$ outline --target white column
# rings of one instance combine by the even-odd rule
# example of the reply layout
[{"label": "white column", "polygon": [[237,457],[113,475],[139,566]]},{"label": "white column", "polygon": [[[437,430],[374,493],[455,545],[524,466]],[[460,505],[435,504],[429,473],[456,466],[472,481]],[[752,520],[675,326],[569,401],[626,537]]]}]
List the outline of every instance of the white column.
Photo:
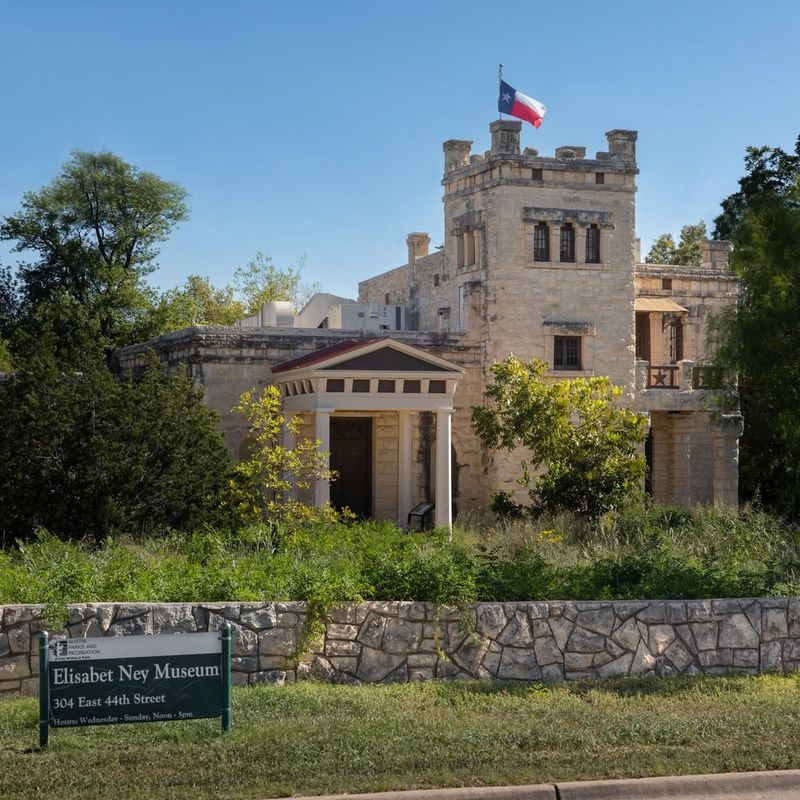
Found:
[{"label": "white column", "polygon": [[435,523],[436,527],[450,527],[452,523],[452,487],[451,464],[451,409],[438,409],[437,414],[436,441],[437,448],[436,469],[436,496]]},{"label": "white column", "polygon": [[399,440],[398,463],[398,496],[397,501],[398,525],[404,528],[407,524],[409,512],[412,506],[412,431],[411,420],[413,411],[398,411]]},{"label": "white column", "polygon": [[[321,452],[327,453],[325,466],[329,468],[330,464],[329,452],[330,450],[330,409],[322,409],[315,412],[315,437],[320,443],[319,447]],[[325,479],[315,481],[313,489],[313,506],[321,506],[330,501],[330,481]]]}]

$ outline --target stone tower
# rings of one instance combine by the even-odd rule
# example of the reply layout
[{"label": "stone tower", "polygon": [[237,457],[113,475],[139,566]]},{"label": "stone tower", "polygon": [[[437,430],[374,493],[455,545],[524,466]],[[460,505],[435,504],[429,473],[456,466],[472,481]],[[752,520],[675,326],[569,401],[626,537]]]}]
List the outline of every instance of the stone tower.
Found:
[{"label": "stone tower", "polygon": [[526,360],[534,357],[544,360],[558,376],[606,375],[632,394],[634,386],[634,247],[637,132],[618,130],[607,132],[608,150],[586,159],[584,147],[560,146],[552,157],[541,156],[531,148],[520,151],[521,121],[503,120],[491,123],[491,149],[484,155],[470,155],[471,142],[451,140],[444,143],[445,272],[451,279],[462,327],[467,328],[466,298],[480,288],[482,309],[479,334],[486,367],[512,353]]}]

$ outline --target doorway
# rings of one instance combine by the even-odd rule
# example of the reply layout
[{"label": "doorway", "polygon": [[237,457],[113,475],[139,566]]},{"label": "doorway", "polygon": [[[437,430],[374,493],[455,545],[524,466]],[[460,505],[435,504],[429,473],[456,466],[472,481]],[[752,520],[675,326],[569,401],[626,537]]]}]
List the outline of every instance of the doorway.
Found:
[{"label": "doorway", "polygon": [[361,519],[369,519],[372,515],[372,418],[361,418],[332,417],[330,421],[330,467],[337,472],[337,477],[331,484],[330,491],[331,503],[336,509],[348,508]]},{"label": "doorway", "polygon": [[635,329],[636,340],[635,347],[635,358],[649,362],[651,362],[651,357],[650,316],[649,312],[636,312],[635,317],[636,326]]}]

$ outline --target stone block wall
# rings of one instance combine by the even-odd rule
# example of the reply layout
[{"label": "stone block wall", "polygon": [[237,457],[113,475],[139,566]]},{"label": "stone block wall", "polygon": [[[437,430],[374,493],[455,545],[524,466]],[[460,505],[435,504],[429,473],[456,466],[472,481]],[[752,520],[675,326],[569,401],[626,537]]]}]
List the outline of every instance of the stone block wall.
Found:
[{"label": "stone block wall", "polygon": [[[233,679],[236,684],[287,683],[311,675],[335,682],[354,683],[406,682],[433,679],[476,679],[549,682],[603,677],[745,674],[800,671],[800,597],[759,599],[479,603],[465,608],[438,606],[422,602],[376,601],[333,609],[320,638],[305,643],[306,608],[304,603],[144,604],[87,604],[70,606],[64,636],[85,637],[217,631],[226,620],[233,626]],[[38,633],[42,625],[40,606],[0,606],[0,696],[37,693]]]}]

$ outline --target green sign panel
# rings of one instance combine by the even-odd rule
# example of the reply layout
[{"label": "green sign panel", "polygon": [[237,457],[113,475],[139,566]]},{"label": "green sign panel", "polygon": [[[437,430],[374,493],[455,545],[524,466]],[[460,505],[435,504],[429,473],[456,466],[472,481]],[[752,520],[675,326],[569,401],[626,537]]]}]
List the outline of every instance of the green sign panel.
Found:
[{"label": "green sign panel", "polygon": [[193,719],[222,716],[224,730],[230,729],[230,627],[218,633],[49,640],[44,633],[40,645],[41,670],[40,687],[40,743],[46,747],[48,728]]}]

